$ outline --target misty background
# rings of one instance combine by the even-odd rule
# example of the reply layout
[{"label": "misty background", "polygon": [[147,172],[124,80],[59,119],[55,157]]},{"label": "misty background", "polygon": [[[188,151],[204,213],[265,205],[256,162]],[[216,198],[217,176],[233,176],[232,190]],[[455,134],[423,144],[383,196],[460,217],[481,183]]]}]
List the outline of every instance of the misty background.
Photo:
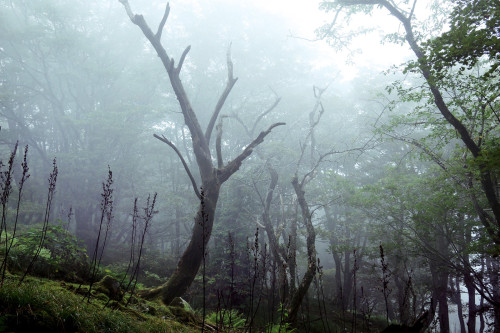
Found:
[{"label": "misty background", "polygon": [[[484,241],[484,231],[468,195],[479,188],[477,179],[465,190],[464,147],[454,129],[439,114],[419,72],[404,69],[404,63],[413,59],[400,23],[380,7],[368,15],[353,16],[333,39],[329,28],[336,11],[327,11],[319,1],[191,1],[170,1],[171,11],[162,36],[163,46],[177,62],[186,46],[192,46],[179,75],[202,128],[206,127],[226,83],[228,51],[238,80],[221,110],[223,158],[225,162],[237,157],[258,134],[279,121],[287,124],[274,129],[221,188],[212,235],[207,248],[208,303],[215,307],[217,290],[227,288],[230,240],[237,250],[236,277],[243,291],[251,263],[252,244],[260,242],[262,252],[268,241],[262,215],[273,168],[279,176],[270,207],[270,217],[281,248],[287,249],[291,235],[296,234],[297,282],[307,269],[306,231],[291,181],[295,174],[306,180],[304,189],[316,234],[316,253],[321,265],[321,281],[310,287],[308,306],[316,306],[320,284],[330,315],[334,310],[368,312],[409,324],[428,307],[435,288],[446,289],[452,330],[459,331],[461,313],[468,302],[462,266],[464,259],[482,276],[493,274],[482,282],[498,301],[498,257],[489,257],[496,245]],[[199,201],[177,153],[152,135],[164,136],[179,149],[199,185],[200,179],[189,131],[165,70],[157,54],[118,1],[0,0],[0,148],[5,162],[16,144],[29,146],[30,179],[26,183],[20,213],[20,233],[38,225],[44,217],[48,175],[55,157],[59,172],[50,223],[59,223],[77,237],[89,253],[95,246],[101,212],[101,194],[109,169],[113,176],[113,219],[102,263],[109,269],[123,269],[132,234],[132,214],[135,197],[144,206],[147,196],[157,192],[156,213],[146,236],[139,280],[146,288],[163,284],[172,273],[191,236]],[[444,33],[453,5],[447,2],[419,2],[414,16],[420,42]],[[154,30],[162,18],[166,6],[164,1],[130,0],[133,13],[142,14]],[[199,277],[185,296],[194,307],[202,305]],[[493,113],[481,120],[490,125],[489,138],[498,139],[498,122]],[[469,82],[448,91],[445,98],[466,97]],[[386,272],[380,268],[382,246],[389,269],[389,293],[383,288]],[[233,302],[245,309],[244,292]],[[484,311],[479,314],[494,322],[493,312]],[[21,176],[20,163],[15,165],[14,178]],[[478,306],[486,301],[474,290]],[[439,288],[432,283],[445,276]],[[436,268],[447,266],[446,274]]]}]

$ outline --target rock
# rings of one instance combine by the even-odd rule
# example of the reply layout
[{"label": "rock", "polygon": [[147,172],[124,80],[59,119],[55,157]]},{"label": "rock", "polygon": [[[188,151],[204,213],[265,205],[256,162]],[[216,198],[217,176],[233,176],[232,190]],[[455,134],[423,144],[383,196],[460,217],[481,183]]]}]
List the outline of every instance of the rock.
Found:
[{"label": "rock", "polygon": [[189,303],[180,297],[176,297],[176,299],[175,297],[169,305],[171,306],[178,307],[179,307],[189,312],[194,312]]},{"label": "rock", "polygon": [[111,299],[115,300],[119,300],[123,297],[123,293],[120,287],[120,282],[116,279],[108,275],[106,275],[103,279],[96,284],[96,290],[105,294]]},{"label": "rock", "polygon": [[185,300],[180,297],[175,297],[172,301],[169,306],[170,312],[174,315],[176,320],[182,323],[189,324],[198,324],[200,321],[195,314],[194,310],[191,307]]}]

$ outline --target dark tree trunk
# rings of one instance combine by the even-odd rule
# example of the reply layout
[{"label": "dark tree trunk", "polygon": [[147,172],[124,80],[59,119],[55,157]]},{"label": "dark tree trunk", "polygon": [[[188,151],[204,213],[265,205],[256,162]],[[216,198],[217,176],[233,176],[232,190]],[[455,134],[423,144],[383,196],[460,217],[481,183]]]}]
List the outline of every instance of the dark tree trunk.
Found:
[{"label": "dark tree trunk", "polygon": [[[460,327],[461,333],[466,333],[466,327],[463,314],[463,307],[461,299],[460,282],[460,280],[457,276],[455,279],[450,281],[451,283],[455,283],[454,289],[454,293],[453,298],[454,296],[454,301],[457,305],[457,313],[460,325]],[[474,332],[476,331],[471,331]]]},{"label": "dark tree trunk", "polygon": [[438,314],[440,329],[440,333],[450,333],[449,322],[449,311],[447,298],[448,282],[448,273],[443,270],[439,266],[431,265],[431,273],[433,281],[433,298],[436,302],[438,306]]},{"label": "dark tree trunk", "polygon": [[[296,283],[297,283],[296,279],[297,275],[297,263],[296,259],[297,255],[297,220],[298,218],[296,208],[295,212],[291,222],[290,230],[289,243],[290,243],[289,250],[289,256],[288,263],[290,276],[289,291],[289,297],[291,300],[297,289]],[[297,208],[297,205],[294,206]]]},{"label": "dark tree trunk", "polygon": [[181,210],[179,206],[180,205],[176,205],[175,212],[174,231],[174,235],[173,250],[172,252],[176,255],[174,256],[179,257],[180,253],[180,230]]},{"label": "dark tree trunk", "polygon": [[345,309],[344,304],[343,298],[342,277],[341,273],[342,269],[342,264],[341,259],[337,252],[333,251],[332,250],[335,264],[335,273],[336,289],[337,304]]},{"label": "dark tree trunk", "polygon": [[289,322],[296,323],[298,311],[302,302],[315,275],[317,266],[316,259],[315,239],[316,235],[312,222],[312,216],[309,210],[309,208],[305,199],[305,193],[303,189],[303,184],[298,182],[296,175],[292,180],[292,184],[296,193],[298,202],[301,209],[302,215],[307,232],[306,244],[307,246],[308,266],[303,278],[291,300],[289,308]]},{"label": "dark tree trunk", "polygon": [[470,332],[476,332],[476,319],[477,311],[475,301],[476,294],[474,284],[473,278],[469,272],[464,272],[464,283],[466,287],[468,296],[468,313],[467,330]]},{"label": "dark tree trunk", "polygon": [[491,304],[493,311],[493,320],[494,318],[493,327],[493,333],[500,333],[500,272],[500,266],[499,262],[497,258],[486,258],[487,273],[489,276],[489,280],[492,287],[492,298],[493,304]]},{"label": "dark tree trunk", "polygon": [[169,304],[176,297],[184,294],[192,283],[198,271],[203,259],[205,250],[212,231],[213,224],[216,206],[219,195],[220,186],[215,179],[211,183],[205,184],[203,198],[196,215],[191,239],[187,247],[182,255],[174,272],[167,282],[160,289],[162,300],[165,304]]},{"label": "dark tree trunk", "polygon": [[273,228],[270,216],[270,208],[274,191],[278,181],[278,173],[272,168],[268,166],[268,169],[271,179],[267,192],[264,204],[264,210],[262,214],[262,218],[270,246],[270,250],[276,263],[278,272],[278,290],[280,297],[280,302],[285,304],[289,288],[288,287],[288,281],[286,273],[286,265],[285,261],[286,256],[279,247],[278,239]]},{"label": "dark tree trunk", "polygon": [[[352,277],[352,273],[350,263],[351,252],[347,249],[344,253],[344,264],[343,275],[344,275],[343,282],[342,297],[343,303],[343,308],[347,310],[349,306],[351,298],[350,297],[352,289],[353,284]],[[346,234],[347,232],[346,238],[349,239],[350,235],[349,229],[350,228],[346,227]]]}]

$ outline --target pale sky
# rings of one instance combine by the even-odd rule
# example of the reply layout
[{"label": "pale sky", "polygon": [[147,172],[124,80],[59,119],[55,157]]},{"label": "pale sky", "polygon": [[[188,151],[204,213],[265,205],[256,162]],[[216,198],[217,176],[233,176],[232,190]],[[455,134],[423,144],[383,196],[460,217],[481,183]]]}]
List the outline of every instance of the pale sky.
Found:
[{"label": "pale sky", "polygon": [[[327,67],[332,61],[341,67],[343,80],[349,80],[358,74],[360,69],[364,67],[370,67],[382,71],[394,64],[400,64],[413,55],[406,45],[402,46],[387,43],[383,45],[380,43],[383,33],[400,31],[402,28],[397,20],[389,15],[386,11],[381,11],[372,17],[360,15],[350,23],[354,27],[363,25],[378,27],[374,32],[353,41],[351,49],[361,51],[353,56],[351,65],[346,64],[348,57],[348,52],[337,51],[323,41],[313,42],[303,41],[312,45],[317,48],[319,57],[316,63],[318,67]],[[314,30],[322,25],[331,21],[334,13],[326,13],[318,9],[320,1],[316,0],[252,0],[256,7],[263,9],[283,18],[290,24],[289,29],[292,35],[308,39],[317,39]],[[421,7],[426,4],[421,2]]]},{"label": "pale sky", "polygon": [[[347,81],[357,76],[365,68],[370,68],[380,72],[386,70],[392,65],[399,65],[414,56],[407,45],[396,45],[388,43],[381,45],[382,34],[400,31],[402,28],[395,18],[389,15],[386,10],[380,10],[370,17],[361,14],[351,21],[351,26],[355,29],[361,27],[376,27],[375,31],[365,36],[359,37],[352,42],[350,49],[359,52],[340,51],[334,49],[324,41],[311,42],[304,39],[313,40],[317,38],[314,31],[325,23],[330,23],[335,13],[326,13],[318,9],[320,0],[252,0],[244,4],[250,9],[253,5],[259,10],[266,11],[277,17],[276,24],[286,25],[283,29],[283,38],[296,39],[292,42],[301,43],[300,47],[314,50],[318,56],[314,63],[314,69],[320,69],[334,65],[341,68],[341,80]],[[190,10],[195,13],[200,10],[199,0],[183,0],[176,3],[190,6]],[[235,0],[220,0],[214,3],[224,3],[227,13],[231,12],[230,6],[235,4]],[[431,0],[423,0],[418,3],[417,10],[426,7]],[[157,14],[161,15],[165,5],[163,1],[157,1],[158,6],[162,9]],[[198,14],[203,15],[202,11]]]}]

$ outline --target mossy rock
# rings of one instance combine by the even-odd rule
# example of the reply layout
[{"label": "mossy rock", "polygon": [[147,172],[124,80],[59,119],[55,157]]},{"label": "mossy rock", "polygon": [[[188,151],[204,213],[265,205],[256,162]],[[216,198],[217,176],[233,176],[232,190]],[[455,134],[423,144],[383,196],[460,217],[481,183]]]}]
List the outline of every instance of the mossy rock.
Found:
[{"label": "mossy rock", "polygon": [[180,297],[177,297],[173,299],[168,308],[177,321],[187,324],[194,325],[201,323],[201,320],[196,315],[194,311],[187,301],[186,301]]},{"label": "mossy rock", "polygon": [[123,296],[123,291],[121,290],[120,283],[118,280],[108,275],[105,275],[100,281],[96,283],[96,287],[95,290],[104,294],[108,296],[110,299],[115,300],[120,300]]},{"label": "mossy rock", "polygon": [[189,312],[194,313],[194,311],[187,301],[186,301],[180,297],[175,297],[171,302],[169,305],[169,306],[178,307],[184,309],[184,310]]},{"label": "mossy rock", "polygon": [[170,311],[173,315],[174,316],[176,321],[186,324],[192,325],[196,325],[200,323],[199,317],[198,319],[195,314],[177,306],[170,306]]}]

